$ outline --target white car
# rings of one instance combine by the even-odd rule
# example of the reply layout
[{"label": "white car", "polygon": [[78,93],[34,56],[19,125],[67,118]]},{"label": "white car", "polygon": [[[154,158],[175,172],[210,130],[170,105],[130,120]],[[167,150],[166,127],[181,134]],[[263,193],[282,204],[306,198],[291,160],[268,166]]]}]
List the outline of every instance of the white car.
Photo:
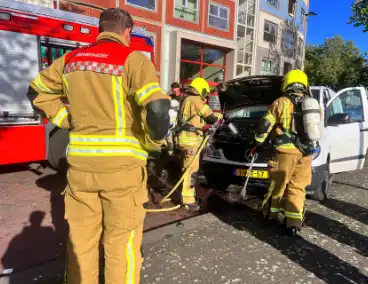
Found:
[{"label": "white car", "polygon": [[[252,146],[255,130],[260,119],[265,113],[274,100],[282,95],[281,90],[282,76],[252,76],[236,79],[226,82],[227,89],[224,93],[219,93],[221,104],[225,106],[225,112],[229,118],[223,127],[218,130],[214,136],[211,144],[208,144],[203,156],[202,169],[209,185],[226,192],[230,185],[235,184],[242,185],[250,164],[246,157],[246,153]],[[368,146],[368,109],[367,92],[364,87],[358,87],[343,89],[337,93],[326,87],[315,86],[310,88],[311,93],[319,102],[323,110],[323,135],[320,141],[320,151],[313,156],[312,183],[307,189],[307,193],[317,200],[322,200],[326,198],[332,181],[332,175],[336,173],[362,169],[364,164]],[[265,186],[268,182],[267,161],[272,148],[271,141],[267,140],[258,150],[258,157],[253,166],[249,186]],[[226,126],[231,121],[237,128],[240,135],[236,138]]]}]

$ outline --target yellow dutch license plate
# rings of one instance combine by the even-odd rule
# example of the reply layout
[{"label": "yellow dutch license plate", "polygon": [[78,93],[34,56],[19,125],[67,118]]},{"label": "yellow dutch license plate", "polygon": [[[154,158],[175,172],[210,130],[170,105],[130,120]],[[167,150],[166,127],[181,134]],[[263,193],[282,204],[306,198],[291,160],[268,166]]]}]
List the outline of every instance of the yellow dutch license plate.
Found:
[{"label": "yellow dutch license plate", "polygon": [[[253,170],[252,169],[250,178],[263,179],[268,179],[269,175],[268,176],[268,171],[257,170]],[[248,170],[244,169],[236,169],[235,174],[236,176],[247,177],[248,173]]]}]

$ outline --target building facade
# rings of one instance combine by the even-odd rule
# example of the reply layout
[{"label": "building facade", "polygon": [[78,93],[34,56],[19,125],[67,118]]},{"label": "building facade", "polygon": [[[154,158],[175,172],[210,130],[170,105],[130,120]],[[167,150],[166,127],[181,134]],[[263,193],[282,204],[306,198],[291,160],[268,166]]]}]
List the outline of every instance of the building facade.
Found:
[{"label": "building facade", "polygon": [[[79,2],[96,5],[103,8],[114,7],[120,7],[131,13],[137,26],[144,27],[151,36],[155,46],[155,63],[162,87],[167,91],[172,82],[177,81],[185,88],[195,78],[200,76],[208,80],[211,86],[215,86],[218,81],[227,80],[237,77],[259,74],[282,74],[286,71],[293,68],[302,67],[305,42],[306,20],[305,13],[307,13],[309,0],[79,0]],[[101,14],[99,10],[61,0],[18,0],[24,2],[46,6],[66,11],[84,14],[88,16],[97,17]]]},{"label": "building facade", "polygon": [[307,23],[307,16],[309,5],[309,0],[261,0],[260,2],[257,34],[257,38],[255,70],[255,74],[284,74],[293,69],[303,69],[304,55],[306,37]]}]

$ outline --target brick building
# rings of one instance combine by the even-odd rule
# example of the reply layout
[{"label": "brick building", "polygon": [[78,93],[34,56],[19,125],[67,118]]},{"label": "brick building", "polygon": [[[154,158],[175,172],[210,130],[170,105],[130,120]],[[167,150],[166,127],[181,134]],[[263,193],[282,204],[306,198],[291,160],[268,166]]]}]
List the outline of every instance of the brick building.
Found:
[{"label": "brick building", "polygon": [[[79,0],[77,1],[104,7],[121,7],[131,13],[137,26],[144,27],[151,36],[155,45],[155,61],[162,87],[167,91],[172,82],[176,81],[185,86],[195,77],[200,76],[208,80],[212,86],[216,85],[216,81],[224,79],[228,80],[237,77],[258,74],[282,74],[291,69],[302,67],[304,58],[305,37],[309,0]],[[36,4],[95,17],[99,17],[100,11],[61,0],[18,0],[24,2]]]},{"label": "brick building", "polygon": [[[120,7],[131,13],[137,26],[145,27],[147,32],[152,36],[155,46],[155,63],[158,70],[162,87],[167,91],[172,82],[176,81],[185,86],[195,77],[201,76],[207,79],[212,86],[218,80],[235,78],[235,55],[237,46],[234,36],[236,5],[233,0],[113,0],[81,0],[79,1],[105,7]],[[100,11],[93,9],[61,1],[31,0],[25,0],[22,2],[38,2],[42,5],[51,5],[56,9],[79,13],[98,18]]]}]

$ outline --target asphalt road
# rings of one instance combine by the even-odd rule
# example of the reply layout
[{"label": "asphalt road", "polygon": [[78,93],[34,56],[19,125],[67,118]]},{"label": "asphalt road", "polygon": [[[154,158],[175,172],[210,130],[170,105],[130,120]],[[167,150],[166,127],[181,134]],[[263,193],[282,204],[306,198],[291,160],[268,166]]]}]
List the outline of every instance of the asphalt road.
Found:
[{"label": "asphalt road", "polygon": [[[227,205],[223,202],[216,202],[212,212],[183,222],[184,226],[171,225],[145,234],[145,240],[143,248],[145,260],[142,270],[142,284],[167,283],[211,283],[215,284],[240,283],[306,283],[310,284],[319,283],[343,284],[348,283],[364,284],[368,281],[368,168],[358,172],[341,174],[335,177],[329,200],[319,203],[307,200],[308,210],[306,222],[300,237],[293,239],[283,236],[276,224],[265,223],[254,210],[259,203],[259,199],[253,199],[244,206]],[[42,284],[61,284],[60,279],[52,279]],[[21,284],[25,283],[11,281],[10,284]]]},{"label": "asphalt road", "polygon": [[146,257],[142,273],[144,284],[164,283],[206,283],[219,284],[242,283],[309,283],[331,283],[337,284],[350,283],[363,284],[368,282],[368,169],[357,172],[337,175],[328,201],[320,203],[309,200],[305,226],[298,238],[286,238],[280,231],[278,225],[264,222],[255,209],[258,202],[251,202],[246,206],[229,213],[229,207],[222,206],[213,212],[212,220],[208,222],[200,222],[196,228],[180,233],[172,232],[164,239],[149,244],[144,247]]}]

